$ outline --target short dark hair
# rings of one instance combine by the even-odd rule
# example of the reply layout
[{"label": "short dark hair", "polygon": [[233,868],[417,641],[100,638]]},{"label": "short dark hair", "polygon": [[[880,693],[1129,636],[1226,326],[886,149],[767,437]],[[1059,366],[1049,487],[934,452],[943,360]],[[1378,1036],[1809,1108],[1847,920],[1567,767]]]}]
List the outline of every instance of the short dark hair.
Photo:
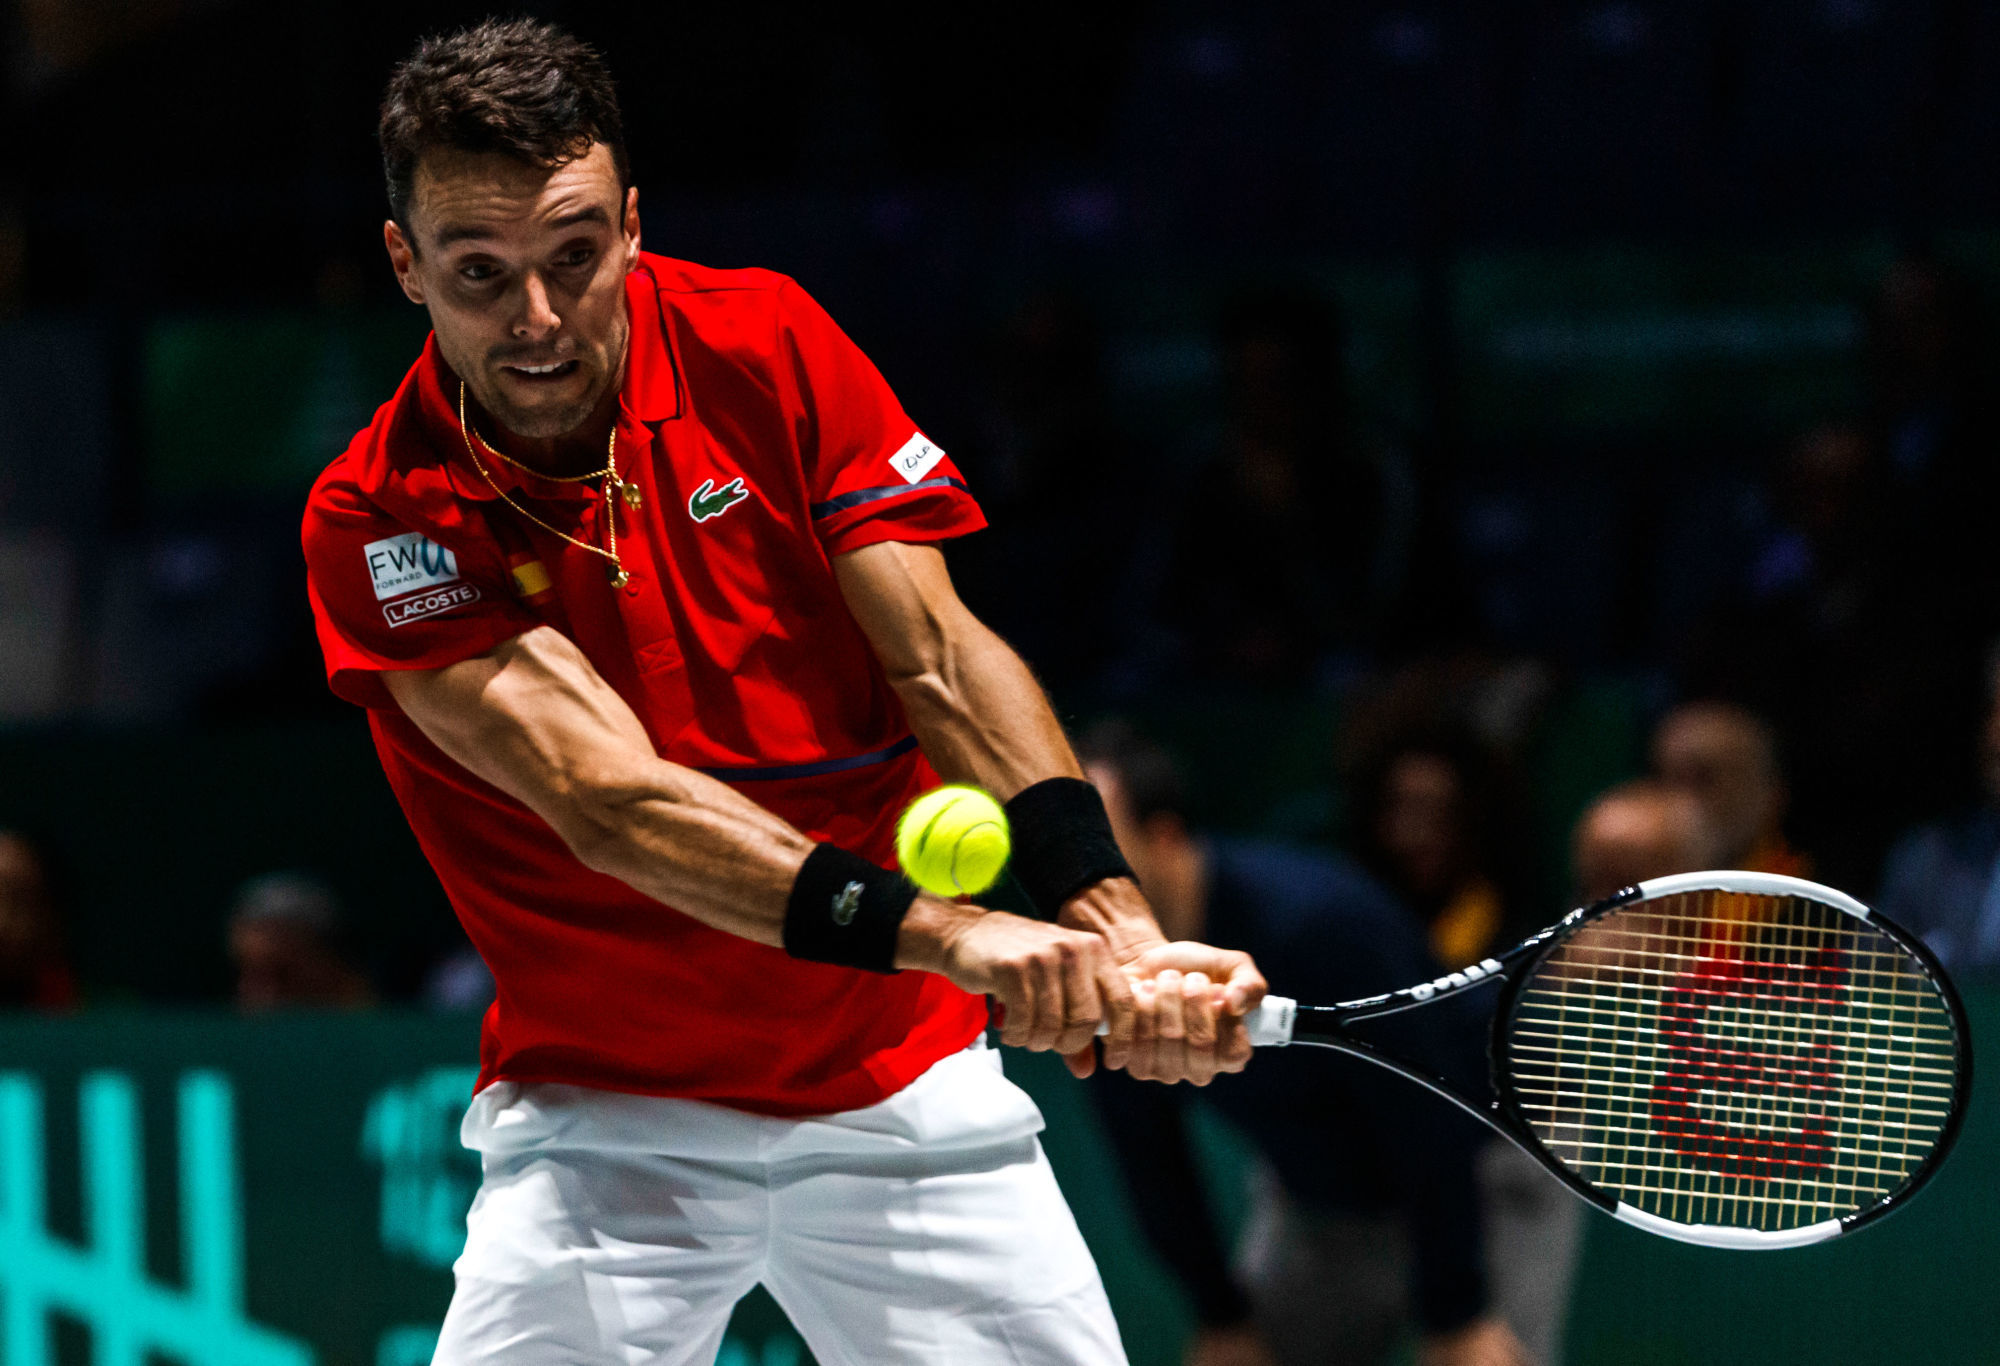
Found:
[{"label": "short dark hair", "polygon": [[1184,819],[1188,817],[1186,787],[1180,767],[1173,755],[1122,717],[1104,718],[1089,728],[1076,743],[1078,758],[1086,764],[1103,764],[1118,774],[1136,819],[1143,822],[1163,813]]},{"label": "short dark hair", "polygon": [[599,141],[610,147],[622,189],[631,181],[615,84],[602,57],[595,49],[553,24],[525,18],[490,20],[452,34],[427,38],[393,71],[382,102],[378,132],[392,216],[406,231],[415,175],[423,154],[436,150],[504,154],[536,168],[551,169],[583,156]]}]

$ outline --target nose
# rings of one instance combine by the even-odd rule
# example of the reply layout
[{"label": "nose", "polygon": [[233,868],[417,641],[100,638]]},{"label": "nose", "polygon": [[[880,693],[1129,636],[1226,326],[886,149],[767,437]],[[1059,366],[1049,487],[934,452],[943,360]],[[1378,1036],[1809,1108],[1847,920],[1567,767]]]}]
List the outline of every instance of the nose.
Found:
[{"label": "nose", "polygon": [[530,271],[523,278],[523,296],[521,310],[512,328],[513,335],[518,339],[530,341],[544,340],[554,335],[561,326],[561,320],[551,306],[546,286],[538,272]]}]

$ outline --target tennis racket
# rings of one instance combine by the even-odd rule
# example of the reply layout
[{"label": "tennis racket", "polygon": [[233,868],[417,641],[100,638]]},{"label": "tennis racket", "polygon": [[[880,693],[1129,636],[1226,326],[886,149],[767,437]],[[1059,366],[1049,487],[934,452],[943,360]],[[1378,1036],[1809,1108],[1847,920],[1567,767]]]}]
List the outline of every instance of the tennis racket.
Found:
[{"label": "tennis racket", "polygon": [[[1374,997],[1318,1007],[1268,996],[1248,1020],[1254,1044],[1328,1047],[1385,1066],[1451,1101],[1538,1160],[1585,1201],[1642,1230],[1687,1242],[1732,1249],[1794,1248],[1846,1234],[1901,1207],[1936,1172],[1956,1137],[1970,1092],[1973,1059],[1962,1004],[1933,955],[1915,938],[1839,891],[1801,879],[1745,872],[1699,872],[1647,881],[1580,910],[1503,954],[1437,980]],[[1491,1096],[1481,1100],[1351,1034],[1353,1025],[1500,982],[1490,1041]]]}]

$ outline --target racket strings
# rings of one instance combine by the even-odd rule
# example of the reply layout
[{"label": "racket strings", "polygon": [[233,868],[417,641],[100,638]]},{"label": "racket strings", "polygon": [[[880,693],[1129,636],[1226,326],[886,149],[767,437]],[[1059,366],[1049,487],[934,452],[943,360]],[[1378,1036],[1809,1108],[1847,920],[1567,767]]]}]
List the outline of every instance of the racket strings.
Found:
[{"label": "racket strings", "polygon": [[1520,992],[1507,1034],[1508,1083],[1520,1112],[1549,1151],[1594,1186],[1637,1208],[1680,1222],[1778,1230],[1819,1222],[1878,1202],[1914,1174],[1939,1140],[1955,1105],[1959,1045],[1950,1008],[1923,968],[1878,928],[1809,898],[1701,890],[1633,904],[1585,925],[1539,965]]}]

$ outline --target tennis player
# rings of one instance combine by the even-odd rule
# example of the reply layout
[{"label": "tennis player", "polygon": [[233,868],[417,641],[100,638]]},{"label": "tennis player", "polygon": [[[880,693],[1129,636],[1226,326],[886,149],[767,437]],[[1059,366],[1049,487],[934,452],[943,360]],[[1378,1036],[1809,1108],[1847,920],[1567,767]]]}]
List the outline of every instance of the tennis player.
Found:
[{"label": "tennis player", "polygon": [[[796,283],[762,270],[714,270],[643,253],[614,88],[598,55],[558,29],[521,19],[424,42],[391,78],[379,125],[392,213],[384,237],[398,280],[435,329],[398,391],[314,486],[303,527],[312,601],[334,691],[365,707],[387,778],[499,989],[483,1025],[481,1081],[461,1131],[485,1167],[437,1361],[701,1363],[714,1357],[735,1300],[761,1281],[789,1312],[822,1363],[1114,1363],[1124,1359],[1100,1282],[1039,1149],[1040,1115],[983,1047],[989,993],[1005,1008],[1003,1039],[1092,1069],[1094,1029],[1106,1021],[1103,1062],[1146,1079],[1206,1081],[1249,1057],[1242,1019],[1265,985],[1247,955],[1164,939],[1042,694],[1019,659],[959,604],[935,543],[984,525],[956,465],[908,418],[870,362]],[[1007,801],[1021,882],[1055,924],[919,896],[889,865],[895,815],[940,776],[982,784]]]}]

